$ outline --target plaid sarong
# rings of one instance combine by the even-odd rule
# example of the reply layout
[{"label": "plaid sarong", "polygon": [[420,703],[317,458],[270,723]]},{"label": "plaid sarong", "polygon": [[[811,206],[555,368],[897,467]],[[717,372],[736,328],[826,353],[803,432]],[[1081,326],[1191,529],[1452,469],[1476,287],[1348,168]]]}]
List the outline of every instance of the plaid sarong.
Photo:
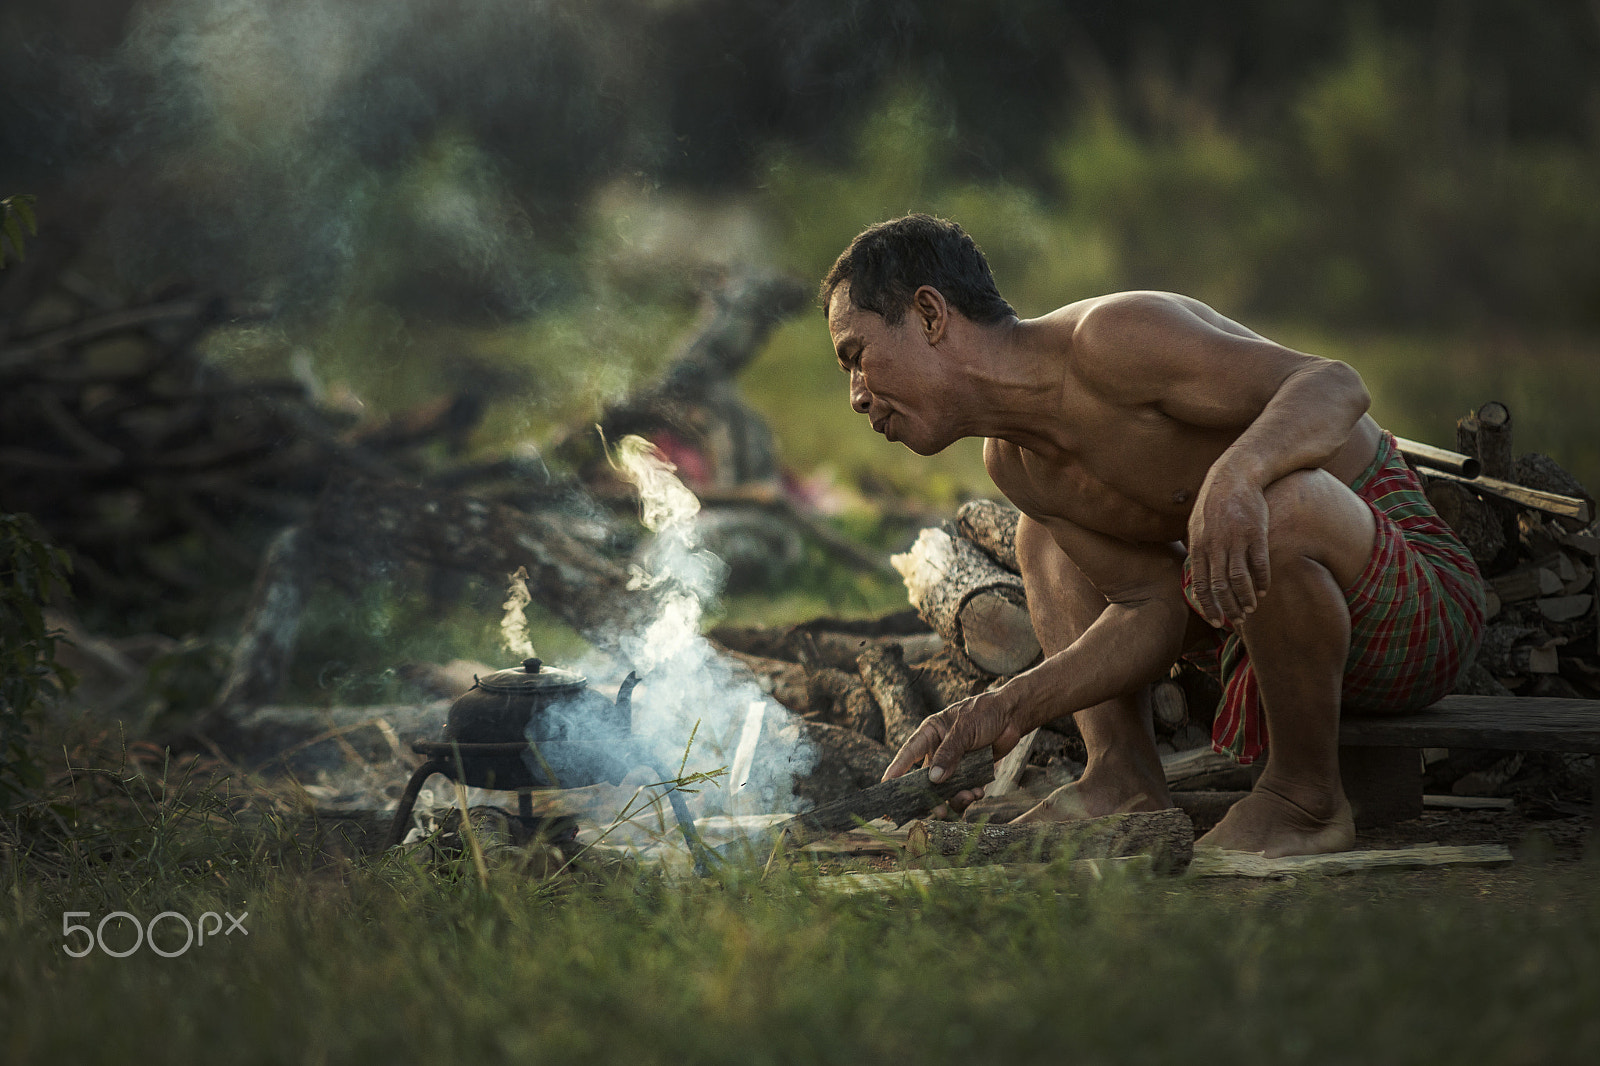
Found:
[{"label": "plaid sarong", "polygon": [[[1420,481],[1399,452],[1393,435],[1384,431],[1374,460],[1350,488],[1372,508],[1376,522],[1375,546],[1367,567],[1346,595],[1351,621],[1351,640],[1342,693],[1342,707],[1396,713],[1419,709],[1449,693],[1465,664],[1476,654],[1485,616],[1485,586],[1472,557],[1426,499]],[[1187,657],[1216,672],[1225,686],[1213,727],[1213,750],[1230,753],[1242,764],[1252,764],[1266,748],[1268,739],[1258,683],[1242,638],[1225,622],[1216,647]],[[1184,594],[1193,609],[1192,572],[1185,563]]]}]

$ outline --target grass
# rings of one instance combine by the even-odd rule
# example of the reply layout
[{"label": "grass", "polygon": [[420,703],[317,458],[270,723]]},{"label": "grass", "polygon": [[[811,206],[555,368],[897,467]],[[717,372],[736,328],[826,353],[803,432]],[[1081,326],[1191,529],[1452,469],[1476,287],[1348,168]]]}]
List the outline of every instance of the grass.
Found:
[{"label": "grass", "polygon": [[[139,752],[119,768],[77,778],[57,796],[65,825],[41,807],[5,826],[0,860],[0,1047],[8,1062],[374,1062],[452,1060],[479,1062],[980,1062],[1071,1058],[1075,1062],[1539,1063],[1592,1061],[1600,1045],[1600,904],[1591,869],[1567,863],[1520,869],[1519,882],[1462,872],[1238,884],[1114,878],[1094,883],[1047,876],[996,888],[947,887],[851,897],[830,892],[806,865],[737,866],[715,880],[681,879],[626,866],[594,867],[552,883],[495,867],[481,880],[468,863],[431,871],[395,858],[319,863],[288,837],[241,831],[219,786]],[[245,929],[168,959],[143,948],[125,958],[63,952],[63,911],[129,914],[246,912]],[[123,946],[132,930],[109,926],[106,939]],[[182,943],[174,924],[160,940],[169,952]]]}]

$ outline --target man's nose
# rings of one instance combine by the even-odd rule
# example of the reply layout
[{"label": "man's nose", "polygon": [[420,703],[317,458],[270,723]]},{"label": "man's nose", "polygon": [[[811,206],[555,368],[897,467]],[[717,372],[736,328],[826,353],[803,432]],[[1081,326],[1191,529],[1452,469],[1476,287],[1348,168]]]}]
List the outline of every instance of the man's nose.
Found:
[{"label": "man's nose", "polygon": [[864,384],[863,376],[858,369],[851,372],[849,385],[851,408],[858,413],[867,413],[870,403],[870,394]]}]

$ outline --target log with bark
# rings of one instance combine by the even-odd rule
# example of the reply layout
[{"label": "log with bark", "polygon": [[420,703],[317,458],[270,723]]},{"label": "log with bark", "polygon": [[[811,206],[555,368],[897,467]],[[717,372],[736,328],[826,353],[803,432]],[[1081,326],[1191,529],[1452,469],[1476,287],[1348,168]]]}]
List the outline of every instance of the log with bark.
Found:
[{"label": "log with bark", "polygon": [[1016,531],[1021,514],[1012,504],[989,500],[974,500],[963,504],[957,511],[956,522],[961,534],[981,549],[999,565],[1014,573],[1021,573],[1016,548]]},{"label": "log with bark", "polygon": [[1194,827],[1188,815],[1176,807],[1160,811],[1126,813],[1076,821],[1006,824],[924,821],[914,823],[908,836],[907,849],[913,856],[935,854],[969,865],[981,865],[998,861],[1047,862],[1064,855],[1073,858],[1115,858],[1141,854],[1152,856],[1155,871],[1172,874],[1184,872],[1194,855]]},{"label": "log with bark", "polygon": [[1040,648],[1030,620],[1020,577],[1000,566],[948,524],[939,528],[924,529],[910,551],[893,557],[891,561],[904,579],[911,603],[949,646],[962,652],[969,660],[992,675],[1005,676],[1021,672],[1040,657]]},{"label": "log with bark", "polygon": [[1481,476],[1503,480],[1512,478],[1512,424],[1511,413],[1506,405],[1497,401],[1489,401],[1457,421],[1457,446],[1459,451],[1479,459]]},{"label": "log with bark", "polygon": [[[811,758],[797,767],[794,783],[795,795],[818,805],[816,811],[830,811],[833,804],[881,787],[878,783],[891,760],[892,753],[884,746],[850,729],[818,722],[800,722],[797,733],[807,744],[803,749]],[[854,823],[847,819],[835,829],[850,828]],[[866,814],[862,820],[870,820],[880,814]]]},{"label": "log with bark", "polygon": [[881,711],[885,742],[890,749],[897,751],[910,737],[931,711],[919,695],[899,644],[889,643],[865,650],[858,658],[859,673]]},{"label": "log with bark", "polygon": [[898,825],[927,814],[959,792],[985,785],[993,778],[993,759],[988,747],[968,754],[945,781],[935,784],[929,782],[927,770],[918,769],[892,780],[883,782],[823,804],[776,827],[794,843],[803,843],[818,836],[848,829],[884,817]]}]

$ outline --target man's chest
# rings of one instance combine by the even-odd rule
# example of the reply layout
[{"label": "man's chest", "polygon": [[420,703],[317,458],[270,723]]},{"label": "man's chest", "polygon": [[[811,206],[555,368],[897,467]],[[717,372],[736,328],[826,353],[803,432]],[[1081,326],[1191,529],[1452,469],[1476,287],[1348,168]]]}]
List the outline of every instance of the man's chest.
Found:
[{"label": "man's chest", "polygon": [[1179,432],[1155,419],[1089,427],[1075,449],[1030,450],[1002,441],[991,441],[985,450],[986,461],[996,486],[1022,510],[1041,521],[1060,518],[1119,539],[1143,543],[1165,543],[1185,538],[1188,516],[1211,465],[1233,439],[1234,433]]}]

